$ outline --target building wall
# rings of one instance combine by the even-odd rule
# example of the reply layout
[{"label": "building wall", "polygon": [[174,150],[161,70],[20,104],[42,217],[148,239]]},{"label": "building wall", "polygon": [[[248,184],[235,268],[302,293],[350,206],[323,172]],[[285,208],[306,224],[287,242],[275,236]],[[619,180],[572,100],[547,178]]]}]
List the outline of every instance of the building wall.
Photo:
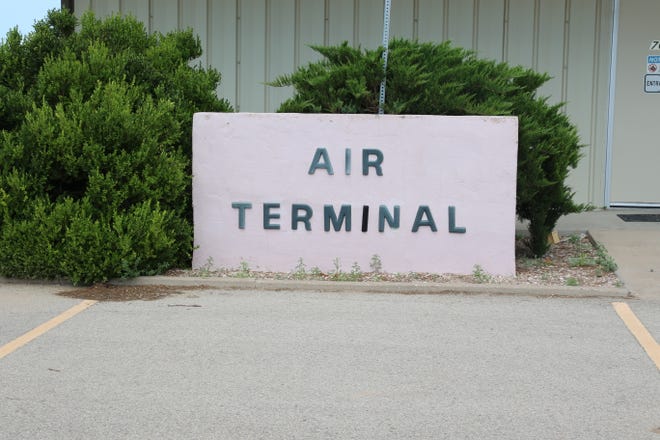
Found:
[{"label": "building wall", "polygon": [[[550,97],[551,102],[567,102],[566,111],[579,128],[584,148],[580,166],[572,173],[569,184],[576,190],[576,200],[602,206],[604,202],[604,188],[608,93],[612,32],[613,0],[393,0],[391,36],[430,41],[452,40],[455,44],[477,51],[480,56],[525,66],[549,73],[554,78],[541,89],[541,93]],[[336,44],[347,41],[356,46],[375,49],[382,41],[383,0],[74,0],[76,14],[92,9],[99,17],[114,13],[132,14],[145,23],[149,30],[164,32],[192,27],[200,37],[204,48],[201,65],[215,67],[223,74],[219,94],[228,99],[238,111],[272,112],[291,94],[290,90],[267,87],[264,83],[318,58],[308,46],[314,44]]]}]

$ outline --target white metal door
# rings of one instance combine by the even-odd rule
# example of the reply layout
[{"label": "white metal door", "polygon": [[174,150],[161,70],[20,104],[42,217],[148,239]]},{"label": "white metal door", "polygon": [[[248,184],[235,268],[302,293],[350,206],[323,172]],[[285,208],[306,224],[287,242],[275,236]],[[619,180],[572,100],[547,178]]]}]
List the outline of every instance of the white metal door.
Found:
[{"label": "white metal door", "polygon": [[641,205],[639,206],[660,204],[660,2],[656,0],[626,0],[619,3],[618,49],[616,55],[616,72],[612,140],[611,183],[610,204],[614,206]]}]

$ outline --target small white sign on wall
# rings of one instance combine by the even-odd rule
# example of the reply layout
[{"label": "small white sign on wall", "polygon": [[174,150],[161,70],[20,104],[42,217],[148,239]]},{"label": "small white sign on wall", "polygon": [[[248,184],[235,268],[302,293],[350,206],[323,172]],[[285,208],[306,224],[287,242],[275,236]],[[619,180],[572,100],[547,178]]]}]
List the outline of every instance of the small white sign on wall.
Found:
[{"label": "small white sign on wall", "polygon": [[647,74],[644,78],[644,91],[647,93],[660,93],[660,74]]},{"label": "small white sign on wall", "polygon": [[193,197],[195,244],[193,267],[201,267],[210,262],[216,267],[236,268],[245,263],[253,270],[292,272],[301,258],[306,267],[331,272],[336,262],[347,272],[355,262],[367,272],[375,254],[386,272],[472,273],[476,264],[491,274],[511,275],[515,274],[515,204],[517,157],[517,117],[465,117],[372,115],[197,113],[193,125]]}]

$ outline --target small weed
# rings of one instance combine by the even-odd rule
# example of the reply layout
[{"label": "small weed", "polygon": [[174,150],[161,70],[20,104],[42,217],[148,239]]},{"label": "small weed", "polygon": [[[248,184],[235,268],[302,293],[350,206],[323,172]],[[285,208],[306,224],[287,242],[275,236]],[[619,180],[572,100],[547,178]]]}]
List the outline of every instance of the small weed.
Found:
[{"label": "small weed", "polygon": [[249,264],[246,260],[241,260],[236,276],[239,278],[246,278],[250,277],[250,269]]},{"label": "small weed", "polygon": [[569,266],[574,267],[583,267],[596,266],[596,260],[585,254],[581,254],[576,257],[569,257],[568,260]]},{"label": "small weed", "polygon": [[198,271],[199,276],[204,277],[210,277],[212,274],[214,263],[214,259],[210,256],[206,259],[206,263],[199,268]]},{"label": "small weed", "polygon": [[340,273],[341,271],[341,263],[339,258],[337,257],[333,260],[334,272],[336,273]]},{"label": "small weed", "polygon": [[597,253],[596,262],[600,268],[606,272],[613,272],[617,270],[618,266],[614,260],[607,252],[605,248],[600,244],[598,242],[595,246],[596,252]]},{"label": "small weed", "polygon": [[331,275],[331,279],[337,281],[341,280],[342,277],[341,264],[340,260],[337,256],[333,261],[334,270],[332,274]]},{"label": "small weed", "polygon": [[382,271],[382,262],[380,257],[376,254],[375,254],[371,256],[370,264],[370,268],[373,273],[378,274]]},{"label": "small weed", "polygon": [[423,281],[425,278],[425,274],[417,272],[407,272],[409,273],[405,276],[408,278],[414,281]]},{"label": "small weed", "polygon": [[362,272],[360,267],[358,263],[354,262],[351,268],[350,276],[349,278],[353,281],[357,281],[361,279],[362,277]]},{"label": "small weed", "polygon": [[294,269],[293,274],[293,278],[299,280],[304,279],[308,276],[307,275],[306,267],[303,261],[302,257],[300,257],[297,264]]},{"label": "small weed", "polygon": [[492,276],[485,271],[481,266],[477,264],[478,265],[474,265],[472,275],[475,282],[480,283],[488,283],[492,281]]},{"label": "small weed", "polygon": [[339,258],[336,258],[333,260],[334,270],[330,276],[331,279],[335,281],[359,281],[362,277],[362,272],[360,267],[357,262],[354,262],[349,273],[346,273],[341,270],[341,263]]},{"label": "small weed", "polygon": [[581,243],[581,239],[582,239],[581,235],[577,234],[571,234],[568,239],[569,243],[573,244],[574,245],[580,245]]},{"label": "small weed", "polygon": [[572,277],[568,277],[565,282],[567,286],[579,286],[579,282],[576,278]]},{"label": "small weed", "polygon": [[624,287],[624,283],[622,281],[618,280],[617,280],[615,284],[615,287],[619,288],[623,288]]},{"label": "small weed", "polygon": [[323,273],[322,272],[318,266],[315,266],[310,269],[310,275],[313,277],[318,278],[322,277]]},{"label": "small weed", "polygon": [[546,263],[543,259],[539,258],[525,258],[521,260],[521,266],[525,268],[532,268],[541,267],[545,265],[546,265]]}]

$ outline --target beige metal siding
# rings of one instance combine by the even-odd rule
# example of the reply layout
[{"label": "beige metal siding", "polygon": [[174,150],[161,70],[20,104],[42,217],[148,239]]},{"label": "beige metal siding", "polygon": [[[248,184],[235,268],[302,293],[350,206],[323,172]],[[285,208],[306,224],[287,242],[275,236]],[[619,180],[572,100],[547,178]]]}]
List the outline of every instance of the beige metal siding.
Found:
[{"label": "beige metal siding", "polygon": [[209,24],[207,46],[206,51],[210,65],[218,68],[222,76],[221,83],[217,93],[235,104],[237,102],[238,95],[236,86],[237,82],[237,50],[239,46],[236,39],[237,31],[237,13],[235,0],[231,2],[216,0],[211,0],[208,17]]},{"label": "beige metal siding", "polygon": [[[568,35],[564,58],[563,100],[567,102],[567,112],[580,129],[581,138],[586,147],[579,168],[571,175],[570,184],[579,189],[578,196],[583,200],[589,200],[597,195],[604,196],[604,188],[598,188],[598,194],[594,194],[596,179],[603,181],[605,161],[604,135],[602,144],[598,145],[598,132],[606,133],[606,118],[608,90],[606,84],[599,91],[599,79],[601,75],[609,76],[609,64],[600,64],[597,58],[601,55],[599,41],[601,21],[600,9],[603,2],[596,0],[581,0],[572,2],[566,25]],[[609,45],[605,52],[607,62],[612,54]],[[606,20],[610,30],[611,20]]]},{"label": "beige metal siding", "polygon": [[144,23],[148,26],[149,20],[149,0],[121,0],[121,11],[125,14],[129,14],[134,16]]},{"label": "beige metal siding", "polygon": [[447,26],[445,18],[447,15],[447,7],[448,5],[446,1],[428,0],[418,0],[419,20],[417,38],[421,41],[443,41],[447,39]]},{"label": "beige metal siding", "polygon": [[[579,169],[572,173],[570,181],[577,193],[577,199],[600,205],[604,204],[605,143],[613,0],[393,0],[391,35],[428,41],[452,40],[456,44],[476,51],[483,57],[531,67],[549,73],[553,78],[540,91],[554,103],[567,102],[566,112],[579,127],[582,142],[586,145]],[[163,32],[191,27],[199,34],[205,50],[200,63],[218,68],[224,77],[219,92],[241,111],[274,111],[291,91],[266,87],[264,83],[318,58],[308,46],[312,44],[338,44],[346,40],[353,46],[376,48],[382,40],[383,0],[77,0],[74,7],[78,14],[90,8],[100,15],[115,13],[132,14],[145,22],[150,30]]]},{"label": "beige metal siding", "polygon": [[329,37],[328,32],[326,8],[325,2],[317,1],[310,1],[296,0],[296,20],[294,24],[295,36],[294,45],[295,67],[304,65],[318,58],[317,54],[308,46],[315,45],[322,45],[326,44]]},{"label": "beige metal siding", "polygon": [[482,0],[479,3],[476,27],[476,38],[474,38],[474,50],[477,50],[479,54],[485,58],[500,60],[504,60],[504,32],[505,0]]}]

